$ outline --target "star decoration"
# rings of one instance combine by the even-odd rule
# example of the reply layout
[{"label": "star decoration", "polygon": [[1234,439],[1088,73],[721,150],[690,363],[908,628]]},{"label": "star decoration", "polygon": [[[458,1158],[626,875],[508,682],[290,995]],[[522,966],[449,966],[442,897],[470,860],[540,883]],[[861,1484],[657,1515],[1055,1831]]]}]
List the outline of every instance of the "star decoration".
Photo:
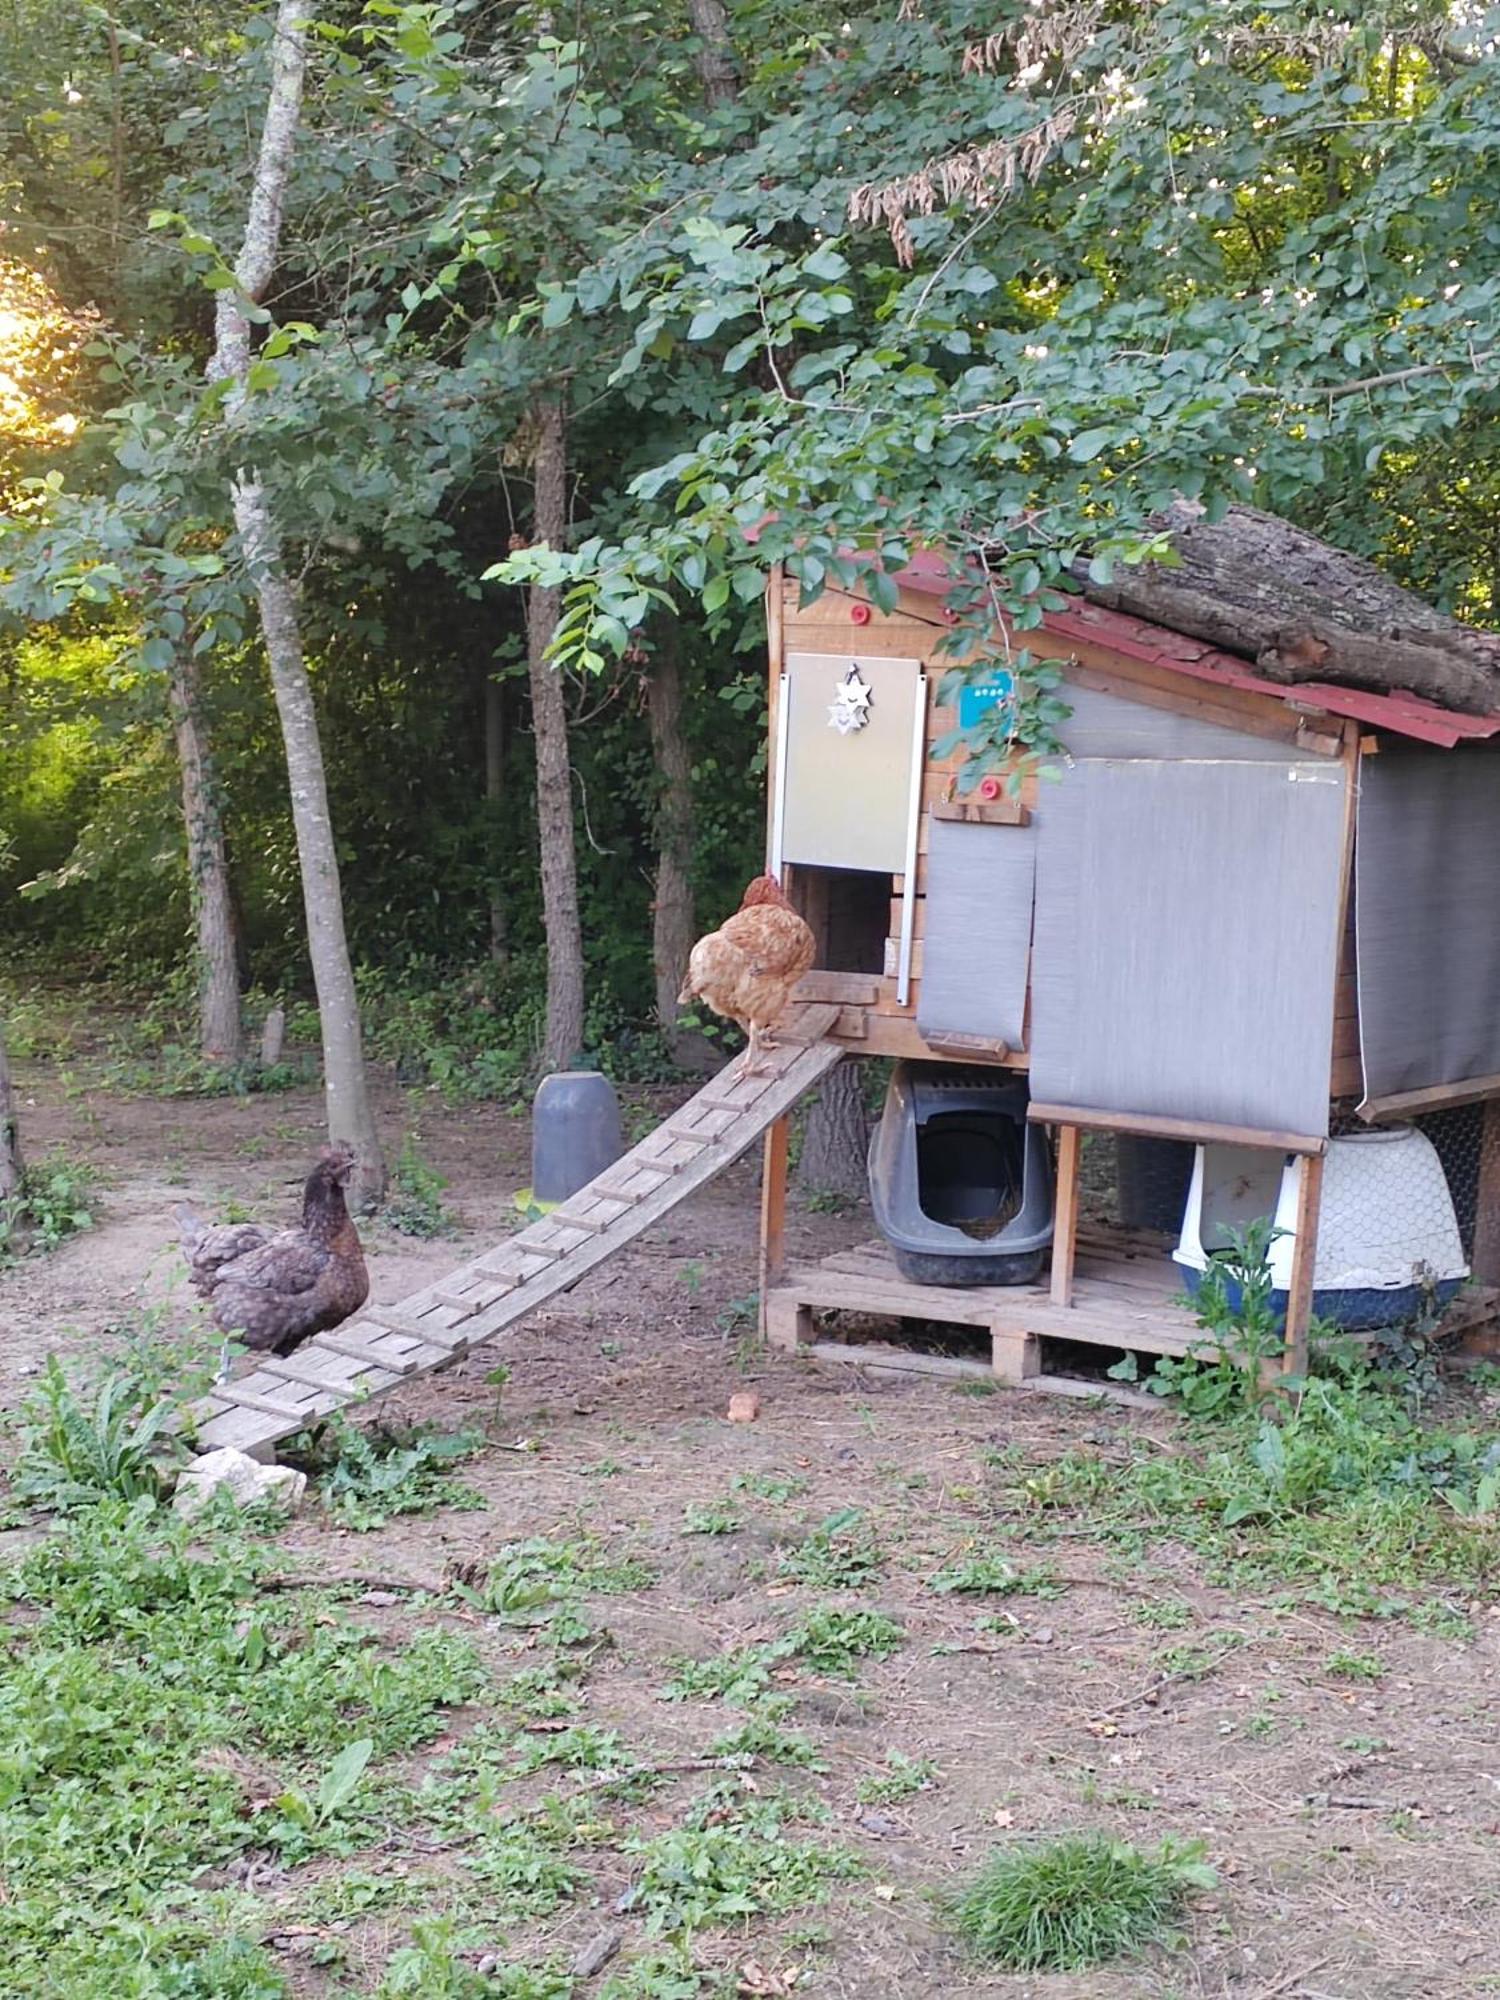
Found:
[{"label": "star decoration", "polygon": [[872,691],[862,677],[856,664],[851,666],[845,679],[835,687],[835,700],[829,710],[830,725],[842,735],[847,735],[864,727],[869,720]]}]

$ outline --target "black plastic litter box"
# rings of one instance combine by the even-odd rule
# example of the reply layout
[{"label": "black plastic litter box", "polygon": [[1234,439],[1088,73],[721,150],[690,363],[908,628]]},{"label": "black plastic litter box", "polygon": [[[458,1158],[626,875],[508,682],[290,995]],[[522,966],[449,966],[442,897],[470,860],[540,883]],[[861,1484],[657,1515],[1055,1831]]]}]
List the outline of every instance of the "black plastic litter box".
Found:
[{"label": "black plastic litter box", "polygon": [[897,1063],[870,1147],[869,1172],[873,1213],[903,1275],[914,1282],[947,1287],[1026,1284],[1038,1277],[1053,1230],[1053,1176],[1049,1149],[1043,1131],[1027,1123],[1028,1092],[1024,1081],[957,1065]]}]

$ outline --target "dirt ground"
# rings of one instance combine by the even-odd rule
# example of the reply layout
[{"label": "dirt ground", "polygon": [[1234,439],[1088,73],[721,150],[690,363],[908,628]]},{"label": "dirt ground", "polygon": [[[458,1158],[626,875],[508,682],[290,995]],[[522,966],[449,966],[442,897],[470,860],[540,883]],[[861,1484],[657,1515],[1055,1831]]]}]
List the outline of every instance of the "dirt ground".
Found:
[{"label": "dirt ground", "polygon": [[[1430,1638],[1400,1624],[1362,1625],[1292,1602],[1211,1587],[1187,1551],[1159,1544],[1147,1564],[1123,1565],[1107,1541],[1084,1534],[1060,1544],[1061,1594],[987,1602],[933,1593],[933,1571],[972,1552],[1015,1554],[987,1489],[986,1456],[1006,1447],[1039,1464],[1080,1445],[1106,1456],[1127,1431],[1178,1449],[1172,1415],[776,1361],[750,1350],[733,1322],[754,1286],[755,1170],[743,1164],[577,1291],[506,1338],[502,1442],[462,1469],[485,1502],[353,1536],[307,1512],[288,1547],[321,1572],[438,1588],[449,1569],[524,1536],[596,1533],[655,1567],[651,1586],[590,1604],[615,1641],[588,1676],[583,1715],[664,1763],[683,1761],[737,1719],[719,1703],[661,1701],[670,1663],[760,1641],[826,1593],[776,1580],[777,1555],[838,1509],[862,1509],[886,1561],[858,1598],[902,1621],[906,1643],[850,1681],[798,1679],[792,1724],[812,1735],[826,1769],[794,1777],[832,1812],[827,1834],[859,1853],[868,1871],[812,1912],[698,1940],[706,1960],[805,1969],[804,1991],[861,2000],[994,1994],[1052,2000],[1227,1995],[1263,2000],[1452,2000],[1500,1991],[1500,1749],[1495,1727],[1500,1616],[1472,1605],[1473,1639]],[[33,1152],[58,1144],[97,1163],[105,1182],[98,1226],[51,1256],[0,1274],[0,1401],[13,1406],[47,1353],[88,1354],[145,1298],[181,1297],[170,1210],[181,1199],[282,1212],[318,1136],[319,1099],[310,1091],[238,1101],[154,1101],[85,1090],[66,1097],[43,1065],[21,1065],[22,1119]],[[946,1937],[932,1902],[1010,1837],[1087,1828],[1135,1840],[1202,1839],[1222,1883],[1194,1906],[1181,1947],[1088,1976],[1022,1977],[975,1971]],[[425,1157],[445,1175],[461,1234],[419,1243],[376,1226],[368,1236],[376,1298],[395,1299],[516,1225],[510,1195],[528,1178],[526,1124],[485,1105],[456,1109],[385,1083],[381,1106],[386,1133],[416,1132]],[[589,1859],[594,1892],[519,1933],[528,1955],[568,1954],[613,1922],[636,1950],[640,1928],[611,1910],[630,1879],[627,1860],[606,1846]],[[488,1358],[402,1391],[400,1413],[455,1428],[489,1414]],[[861,1805],[855,1791],[894,1750],[934,1766],[927,1788],[887,1805]],[[795,1213],[792,1254],[819,1255],[870,1233],[869,1215]],[[346,1932],[355,1973],[372,1985],[400,1929],[373,1920]],[[684,1534],[684,1510],[724,1504],[742,1475],[737,1533]],[[299,1994],[329,1992],[291,1922],[278,1943]],[[527,1664],[514,1637],[469,1620],[500,1675]],[[686,1772],[640,1809],[649,1830],[702,1783]],[[1377,1659],[1379,1678],[1343,1679],[1326,1665],[1343,1648]],[[730,1393],[748,1385],[761,1397],[753,1425],[725,1421]],[[418,1872],[431,1864],[393,1830],[388,1865]],[[407,1609],[377,1610],[396,1629]]]}]

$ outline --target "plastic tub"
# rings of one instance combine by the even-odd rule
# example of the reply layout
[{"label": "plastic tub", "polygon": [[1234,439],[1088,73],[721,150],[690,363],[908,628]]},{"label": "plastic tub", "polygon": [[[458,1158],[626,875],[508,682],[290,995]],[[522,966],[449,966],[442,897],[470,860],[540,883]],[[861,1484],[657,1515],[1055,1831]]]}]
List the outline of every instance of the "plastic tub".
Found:
[{"label": "plastic tub", "polygon": [[869,1159],[872,1207],[878,1227],[892,1247],[901,1273],[913,1282],[948,1287],[1025,1284],[1036,1280],[1052,1236],[1053,1204],[1051,1159],[1044,1134],[1026,1121],[1028,1097],[1024,1082],[954,1065],[897,1063],[881,1119],[872,1136]]},{"label": "plastic tub", "polygon": [[[1452,1200],[1440,1161],[1430,1141],[1413,1127],[1393,1127],[1331,1139],[1325,1162],[1314,1278],[1313,1312],[1352,1331],[1387,1327],[1411,1317],[1429,1297],[1446,1304],[1468,1275]],[[1263,1150],[1215,1145],[1197,1148],[1180,1241],[1174,1255],[1190,1293],[1197,1293],[1212,1253],[1229,1248],[1229,1231],[1269,1215],[1279,1231],[1268,1252],[1274,1311],[1283,1318],[1290,1287],[1302,1161]]]}]

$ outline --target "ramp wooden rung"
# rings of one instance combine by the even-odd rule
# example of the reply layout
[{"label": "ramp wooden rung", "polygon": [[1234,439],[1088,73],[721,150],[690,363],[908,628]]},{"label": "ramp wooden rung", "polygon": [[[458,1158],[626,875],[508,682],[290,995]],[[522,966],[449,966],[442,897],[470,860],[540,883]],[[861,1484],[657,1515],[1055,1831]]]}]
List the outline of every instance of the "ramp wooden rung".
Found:
[{"label": "ramp wooden rung", "polygon": [[355,1340],[342,1329],[316,1336],[316,1351],[323,1351],[363,1363],[367,1369],[378,1370],[403,1378],[418,1372],[419,1363],[406,1353],[380,1352],[367,1343]]},{"label": "ramp wooden rung", "polygon": [[[193,1411],[200,1450],[228,1446],[251,1451],[305,1428],[332,1407],[367,1403],[415,1375],[449,1366],[464,1353],[507,1332],[544,1301],[568,1290],[682,1201],[737,1161],[771,1125],[842,1058],[842,1047],[823,1038],[841,1011],[831,1001],[799,1008],[784,1026],[762,1077],[738,1078],[734,1066],[718,1075],[645,1140],[557,1210],[427,1287],[390,1306],[368,1306],[342,1327],[309,1340],[267,1376],[304,1390],[300,1405],[228,1382]],[[324,1356],[360,1365],[320,1374]],[[433,1323],[439,1312],[459,1317],[447,1326]]]}]

